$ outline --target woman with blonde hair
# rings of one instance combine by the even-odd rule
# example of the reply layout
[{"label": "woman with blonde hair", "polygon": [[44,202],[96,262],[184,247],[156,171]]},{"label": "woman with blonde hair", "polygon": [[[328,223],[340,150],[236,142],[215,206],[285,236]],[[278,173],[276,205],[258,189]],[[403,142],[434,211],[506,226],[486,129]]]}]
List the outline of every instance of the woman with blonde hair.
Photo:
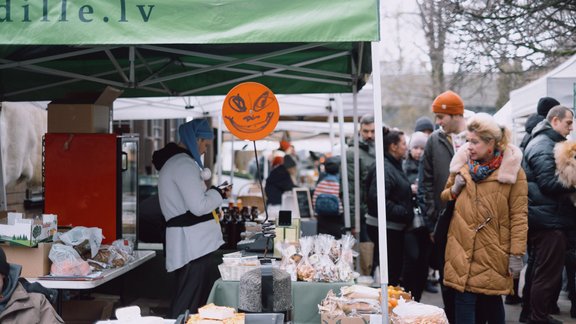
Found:
[{"label": "woman with blonde hair", "polygon": [[510,131],[499,125],[493,117],[484,113],[478,113],[467,121],[467,143],[458,150],[450,164],[450,175],[441,197],[444,201],[455,200],[455,206],[448,233],[444,269],[444,284],[456,290],[455,303],[456,323],[505,323],[504,309],[501,296],[513,293],[513,278],[518,277],[522,267],[522,256],[525,252],[528,226],[527,215],[527,186],[526,175],[521,167],[522,153],[519,148],[509,143]]}]

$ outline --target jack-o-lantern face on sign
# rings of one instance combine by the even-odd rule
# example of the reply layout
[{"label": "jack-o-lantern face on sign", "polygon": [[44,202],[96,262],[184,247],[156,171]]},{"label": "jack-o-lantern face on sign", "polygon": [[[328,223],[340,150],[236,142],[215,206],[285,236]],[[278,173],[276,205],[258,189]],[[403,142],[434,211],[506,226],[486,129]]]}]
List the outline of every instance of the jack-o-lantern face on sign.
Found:
[{"label": "jack-o-lantern face on sign", "polygon": [[278,102],[273,92],[268,88],[260,83],[252,82],[246,82],[238,85],[229,91],[224,101],[222,111],[223,119],[226,126],[231,133],[237,137],[244,140],[257,140],[262,139],[269,135],[275,128],[279,119],[279,107]]}]

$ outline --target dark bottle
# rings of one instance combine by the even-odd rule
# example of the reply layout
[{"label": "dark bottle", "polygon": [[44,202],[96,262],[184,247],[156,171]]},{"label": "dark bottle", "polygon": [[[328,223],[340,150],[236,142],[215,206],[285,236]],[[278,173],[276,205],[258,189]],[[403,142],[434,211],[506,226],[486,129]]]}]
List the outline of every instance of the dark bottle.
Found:
[{"label": "dark bottle", "polygon": [[236,240],[234,243],[234,247],[236,250],[237,246],[237,244],[241,239],[242,241],[242,233],[246,231],[245,222],[246,221],[244,217],[243,212],[245,207],[244,207],[240,210],[238,210],[236,217],[236,231],[235,236]]},{"label": "dark bottle", "polygon": [[258,217],[259,213],[258,207],[256,206],[252,206],[250,211],[251,221],[256,221]]},{"label": "dark bottle", "polygon": [[238,207],[234,206],[234,207],[230,209],[230,221],[228,224],[228,241],[229,245],[228,248],[234,250],[237,248],[237,243],[240,239],[240,235],[238,219],[239,218],[241,217],[239,211]]},{"label": "dark bottle", "polygon": [[251,221],[251,215],[250,210],[247,206],[243,206],[241,210],[241,215],[244,222],[249,221]]},{"label": "dark bottle", "polygon": [[229,238],[228,225],[230,221],[229,211],[229,207],[222,207],[222,210],[220,222],[223,239],[225,243],[222,247],[224,249],[229,249]]}]

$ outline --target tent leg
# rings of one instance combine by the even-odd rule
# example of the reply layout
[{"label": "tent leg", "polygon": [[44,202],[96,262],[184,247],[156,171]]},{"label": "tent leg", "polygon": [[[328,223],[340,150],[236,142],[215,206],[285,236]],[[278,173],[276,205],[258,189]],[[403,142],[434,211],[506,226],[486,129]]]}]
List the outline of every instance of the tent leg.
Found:
[{"label": "tent leg", "polygon": [[[7,200],[5,186],[4,171],[3,160],[4,158],[0,149],[0,211],[6,211],[7,209]],[[0,114],[2,114],[2,105],[0,101]],[[2,139],[0,134],[0,143],[1,143],[3,139]],[[1,124],[0,122],[0,126],[1,128]],[[1,135],[1,130],[0,133]]]},{"label": "tent leg", "polygon": [[[383,131],[382,133],[383,120],[381,100],[381,75],[379,58],[380,56],[379,51],[380,47],[378,42],[371,42],[372,54],[372,65],[373,69],[372,74],[373,83],[375,134],[376,168],[377,182],[377,195],[380,201],[385,201],[386,197],[385,192],[385,188],[384,173],[385,175],[384,162]],[[388,282],[387,245],[386,218],[386,211],[385,204],[378,204],[378,226],[379,248],[380,270],[381,285],[382,291],[387,291]],[[381,306],[383,310],[387,309],[388,302],[388,298],[387,294],[383,294]],[[388,312],[384,311],[382,318],[382,323],[389,323],[388,318]]]}]

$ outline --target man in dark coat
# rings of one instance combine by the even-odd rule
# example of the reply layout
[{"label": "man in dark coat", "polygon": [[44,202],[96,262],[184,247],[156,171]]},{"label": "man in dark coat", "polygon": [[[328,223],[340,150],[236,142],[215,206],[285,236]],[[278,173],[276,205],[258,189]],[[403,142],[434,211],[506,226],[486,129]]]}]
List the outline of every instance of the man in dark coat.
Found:
[{"label": "man in dark coat", "polygon": [[525,124],[525,129],[526,133],[519,147],[524,151],[528,143],[531,139],[532,131],[536,125],[546,118],[549,111],[555,106],[560,105],[560,104],[556,99],[549,97],[543,97],[539,99],[537,107],[537,112],[529,116]]},{"label": "man in dark coat", "polygon": [[292,190],[295,186],[291,174],[295,174],[297,164],[292,157],[288,154],[284,156],[283,164],[279,165],[272,170],[266,181],[265,190],[268,204],[273,205],[281,205],[282,201],[282,194],[287,191]]},{"label": "man in dark coat", "polygon": [[526,274],[531,278],[529,301],[530,308],[529,323],[556,323],[560,322],[550,316],[550,302],[556,294],[557,284],[561,278],[565,259],[566,243],[565,231],[573,228],[576,224],[576,209],[571,202],[568,195],[576,190],[575,188],[566,188],[559,182],[558,177],[555,173],[556,167],[553,150],[556,143],[564,141],[572,129],[573,113],[568,107],[556,106],[549,111],[547,118],[536,126],[533,131],[532,139],[527,145],[523,162],[523,167],[527,176],[529,191],[529,244],[531,248],[531,258],[534,262],[530,274]]},{"label": "man in dark coat", "polygon": [[[458,94],[451,91],[446,91],[436,97],[432,105],[432,110],[435,115],[436,124],[441,127],[430,135],[425,148],[421,163],[421,172],[419,176],[418,201],[424,205],[423,213],[429,232],[433,232],[440,211],[446,204],[440,200],[440,195],[443,190],[449,175],[449,167],[451,159],[456,151],[465,141],[464,103]],[[450,323],[454,323],[454,299],[453,290],[442,285],[442,293],[445,310]],[[444,245],[435,243],[434,251],[440,276],[440,284],[443,279],[444,257]]]}]

